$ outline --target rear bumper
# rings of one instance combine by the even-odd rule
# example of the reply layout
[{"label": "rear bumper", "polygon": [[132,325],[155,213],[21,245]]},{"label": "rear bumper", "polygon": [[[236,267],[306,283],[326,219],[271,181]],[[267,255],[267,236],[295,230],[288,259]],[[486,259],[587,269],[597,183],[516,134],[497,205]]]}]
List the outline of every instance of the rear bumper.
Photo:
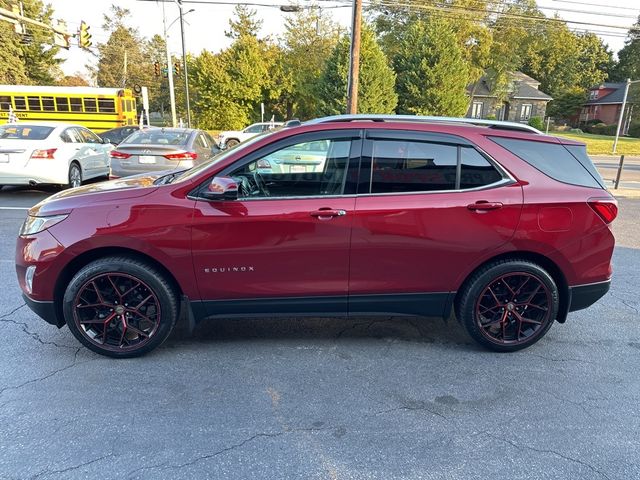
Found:
[{"label": "rear bumper", "polygon": [[53,301],[37,301],[32,299],[25,294],[23,294],[23,298],[28,307],[41,318],[48,323],[56,326],[60,328],[64,325],[64,321],[57,318],[54,303]]},{"label": "rear bumper", "polygon": [[571,312],[587,308],[604,296],[610,290],[611,281],[607,279],[607,281],[577,286],[569,287],[570,301],[569,311]]}]

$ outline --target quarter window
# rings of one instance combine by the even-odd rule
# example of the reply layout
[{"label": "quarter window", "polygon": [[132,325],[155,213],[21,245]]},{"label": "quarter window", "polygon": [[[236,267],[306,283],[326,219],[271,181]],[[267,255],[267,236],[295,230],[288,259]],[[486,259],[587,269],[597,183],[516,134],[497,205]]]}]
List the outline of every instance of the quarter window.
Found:
[{"label": "quarter window", "polygon": [[461,147],[461,171],[459,188],[462,189],[476,188],[492,184],[502,180],[502,176],[498,170],[481,154],[473,148],[469,147]]},{"label": "quarter window", "polygon": [[250,163],[231,173],[231,176],[237,180],[240,186],[240,198],[287,197],[300,197],[342,194],[346,177],[351,144],[351,140],[336,139],[305,142],[283,148]]}]

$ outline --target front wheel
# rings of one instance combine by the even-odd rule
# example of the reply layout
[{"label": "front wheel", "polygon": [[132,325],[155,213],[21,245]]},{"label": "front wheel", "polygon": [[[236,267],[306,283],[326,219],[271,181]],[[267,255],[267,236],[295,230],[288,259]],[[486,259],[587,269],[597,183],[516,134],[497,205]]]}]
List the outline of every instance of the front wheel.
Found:
[{"label": "front wheel", "polygon": [[140,356],[156,348],[168,337],[175,324],[178,314],[178,304],[174,290],[163,273],[153,266],[141,261],[126,257],[107,257],[93,262],[82,268],[73,278],[67,287],[63,301],[63,311],[66,322],[74,336],[84,345],[95,352],[110,357],[124,358]]},{"label": "front wheel", "polygon": [[69,168],[68,179],[68,188],[75,188],[81,186],[82,182],[82,172],[80,166],[76,162],[72,162]]},{"label": "front wheel", "polygon": [[240,143],[238,140],[234,139],[231,139],[226,142],[226,148],[228,148],[229,149],[234,147]]},{"label": "front wheel", "polygon": [[456,304],[456,314],[473,339],[491,350],[505,352],[516,351],[530,346],[542,338],[553,324],[559,308],[559,294],[557,286],[548,272],[538,265],[524,260],[505,260],[492,263],[479,270],[466,282]]}]

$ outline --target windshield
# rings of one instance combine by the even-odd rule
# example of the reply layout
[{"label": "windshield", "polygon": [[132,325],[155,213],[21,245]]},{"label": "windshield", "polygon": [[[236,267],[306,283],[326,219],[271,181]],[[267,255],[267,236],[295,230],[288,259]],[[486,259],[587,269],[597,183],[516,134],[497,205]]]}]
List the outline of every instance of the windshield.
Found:
[{"label": "windshield", "polygon": [[231,155],[246,149],[267,136],[272,134],[274,132],[268,132],[255,136],[233,148],[231,148],[220,153],[211,159],[184,172],[173,180],[179,182],[184,180],[188,180],[199,174],[202,171],[210,167],[227,158]]},{"label": "windshield", "polygon": [[154,130],[144,130],[131,134],[122,144],[143,144],[166,145],[186,145],[187,142],[192,132],[178,131]]},{"label": "windshield", "polygon": [[42,140],[47,138],[54,129],[54,127],[37,126],[29,125],[21,125],[19,126],[12,125],[8,126],[4,126],[0,127],[0,139],[10,139],[33,140]]}]

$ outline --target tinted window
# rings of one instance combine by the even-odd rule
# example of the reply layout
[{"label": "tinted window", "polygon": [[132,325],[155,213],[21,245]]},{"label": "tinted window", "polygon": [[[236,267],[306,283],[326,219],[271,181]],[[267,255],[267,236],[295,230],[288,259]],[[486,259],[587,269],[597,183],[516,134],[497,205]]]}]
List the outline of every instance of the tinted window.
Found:
[{"label": "tinted window", "polygon": [[84,98],[84,107],[86,112],[97,112],[97,100],[94,98]]},{"label": "tinted window", "polygon": [[133,134],[125,140],[127,144],[143,144],[186,145],[191,133],[182,131],[164,131],[160,129],[153,129],[151,130],[143,130]]},{"label": "tinted window", "polygon": [[400,140],[374,140],[373,145],[371,183],[371,193],[414,192],[455,189],[457,158],[457,146],[424,142]]},{"label": "tinted window", "polygon": [[23,96],[15,96],[14,99],[15,106],[16,110],[26,110],[26,98]]},{"label": "tinted window", "polygon": [[28,98],[29,110],[34,111],[40,111],[41,109],[40,97],[33,96],[29,96]]},{"label": "tinted window", "polygon": [[263,131],[263,126],[261,125],[253,125],[249,127],[248,127],[243,131],[246,133],[259,133]]},{"label": "tinted window", "polygon": [[113,99],[99,98],[98,101],[99,108],[100,112],[104,112],[111,113],[115,112],[115,102]]},{"label": "tinted window", "polygon": [[0,139],[13,139],[36,140],[42,140],[47,138],[54,128],[52,127],[26,125],[13,126],[0,126]]},{"label": "tinted window", "polygon": [[80,143],[74,128],[68,128],[60,136],[62,140],[66,143]]},{"label": "tinted window", "polygon": [[11,98],[8,96],[0,96],[0,111],[8,111],[10,106],[11,106]]},{"label": "tinted window", "polygon": [[82,112],[82,99],[80,98],[70,98],[71,111],[76,112]]},{"label": "tinted window", "polygon": [[461,147],[461,168],[460,189],[476,188],[492,184],[502,180],[502,176],[494,166],[481,154],[473,148],[465,147]]},{"label": "tinted window", "polygon": [[241,186],[240,196],[244,198],[285,197],[298,197],[342,194],[346,177],[351,141],[341,139],[337,140],[325,140],[301,143],[283,148],[250,163],[231,173]]},{"label": "tinted window", "polygon": [[81,137],[83,143],[102,143],[102,141],[97,135],[90,131],[86,129],[82,128],[77,128],[76,131],[80,136],[80,139]]},{"label": "tinted window", "polygon": [[494,141],[545,174],[554,179],[565,183],[583,186],[601,188],[601,186],[589,171],[561,144],[497,137],[490,137]]},{"label": "tinted window", "polygon": [[54,97],[42,97],[42,106],[44,111],[55,111],[54,101]]},{"label": "tinted window", "polygon": [[57,110],[60,111],[69,111],[69,99],[65,97],[56,97],[55,101],[56,101]]},{"label": "tinted window", "polygon": [[586,150],[586,146],[582,145],[563,145],[589,172],[600,184],[602,187],[606,187],[604,181],[599,173],[588,155]]}]

